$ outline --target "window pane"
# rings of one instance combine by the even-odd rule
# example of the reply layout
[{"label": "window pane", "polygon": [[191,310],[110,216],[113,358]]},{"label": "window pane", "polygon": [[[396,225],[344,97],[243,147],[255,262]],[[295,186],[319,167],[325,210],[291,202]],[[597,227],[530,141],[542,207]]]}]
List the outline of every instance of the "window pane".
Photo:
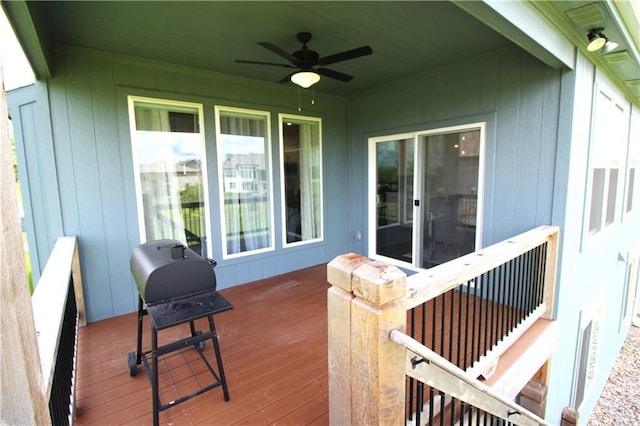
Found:
[{"label": "window pane", "polygon": [[424,242],[422,267],[428,268],[448,261],[474,251],[475,247],[477,214],[477,198],[480,152],[480,130],[469,131],[427,136],[423,138],[425,145],[423,167],[423,196],[425,213],[423,217]]},{"label": "window pane", "polygon": [[206,247],[206,240],[208,233],[206,223],[206,184],[203,174],[205,161],[203,136],[200,132],[200,110],[198,105],[174,105],[130,98],[130,105],[133,116],[132,145],[137,188],[138,205],[141,212],[141,240],[146,241],[162,239],[174,239],[182,242],[203,256],[207,256]]},{"label": "window pane", "polygon": [[376,254],[400,260],[406,262],[412,262],[412,252],[413,248],[412,237],[413,232],[412,213],[414,166],[414,139],[409,139],[385,141],[376,143],[376,211],[377,217]]},{"label": "window pane", "polygon": [[593,322],[589,322],[582,334],[582,339],[580,345],[579,367],[577,384],[576,389],[576,398],[575,407],[580,407],[585,395],[585,391],[587,386],[590,354],[591,338],[591,329]]},{"label": "window pane", "polygon": [[269,166],[269,156],[270,148],[268,124],[268,114],[243,112],[238,110],[216,109],[218,128],[217,146],[222,198],[221,203],[224,207],[223,226],[225,237],[223,244],[225,254],[230,255],[272,248],[271,177]]},{"label": "window pane", "polygon": [[604,191],[605,169],[601,168],[593,170],[593,176],[589,223],[589,233],[592,234],[599,231],[602,225],[602,211]]},{"label": "window pane", "polygon": [[629,171],[629,180],[628,184],[627,195],[626,212],[630,212],[632,210],[633,206],[634,183],[635,177],[635,168],[631,168]]},{"label": "window pane", "polygon": [[284,188],[286,243],[314,240],[322,237],[321,158],[320,121],[281,116]]},{"label": "window pane", "polygon": [[610,224],[614,221],[615,215],[616,202],[617,194],[618,169],[611,169],[609,173],[608,195],[607,204],[606,225]]}]

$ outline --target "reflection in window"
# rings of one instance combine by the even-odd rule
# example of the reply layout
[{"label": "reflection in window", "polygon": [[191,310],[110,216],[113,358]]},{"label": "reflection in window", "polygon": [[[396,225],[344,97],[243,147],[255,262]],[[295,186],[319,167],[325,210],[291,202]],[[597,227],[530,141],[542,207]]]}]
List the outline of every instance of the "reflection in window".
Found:
[{"label": "reflection in window", "polygon": [[616,200],[617,196],[618,176],[618,168],[609,170],[608,195],[607,201],[606,220],[606,225],[613,223],[615,216]]},{"label": "reflection in window", "polygon": [[130,97],[129,106],[131,125],[131,138],[139,215],[140,239],[144,241],[163,239],[174,239],[186,244],[199,254],[206,256],[206,238],[209,233],[207,224],[206,181],[203,176],[205,169],[204,139],[200,132],[202,115],[200,105],[175,102],[170,103],[158,100]]},{"label": "reflection in window", "polygon": [[218,168],[220,173],[221,191],[221,206],[224,206],[223,223],[224,236],[223,247],[225,255],[233,255],[264,250],[272,248],[272,218],[270,156],[270,146],[268,113],[228,108],[216,107]]},{"label": "reflection in window", "polygon": [[591,203],[590,205],[591,209],[590,214],[589,231],[591,235],[597,232],[601,229],[602,215],[602,209],[604,193],[605,169],[601,168],[593,169]]},{"label": "reflection in window", "polygon": [[631,212],[633,207],[634,182],[635,178],[635,168],[631,168],[630,170],[629,168],[629,177],[627,191],[626,212]]},{"label": "reflection in window", "polygon": [[320,120],[312,118],[288,116],[281,115],[280,118],[283,165],[282,163],[284,193],[283,197],[286,235],[285,243],[293,243],[303,241],[308,241],[322,238],[322,214],[321,137]]}]

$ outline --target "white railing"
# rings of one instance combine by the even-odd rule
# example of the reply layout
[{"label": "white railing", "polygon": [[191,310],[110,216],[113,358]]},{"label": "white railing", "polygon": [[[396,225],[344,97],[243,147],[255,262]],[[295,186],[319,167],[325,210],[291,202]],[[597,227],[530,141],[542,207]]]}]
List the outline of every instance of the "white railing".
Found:
[{"label": "white railing", "polygon": [[76,237],[60,237],[56,243],[34,292],[32,298],[32,305],[40,359],[44,381],[42,390],[49,403],[51,417],[53,424],[73,424],[75,413],[75,376],[77,352],[77,328],[86,324],[81,274]]}]

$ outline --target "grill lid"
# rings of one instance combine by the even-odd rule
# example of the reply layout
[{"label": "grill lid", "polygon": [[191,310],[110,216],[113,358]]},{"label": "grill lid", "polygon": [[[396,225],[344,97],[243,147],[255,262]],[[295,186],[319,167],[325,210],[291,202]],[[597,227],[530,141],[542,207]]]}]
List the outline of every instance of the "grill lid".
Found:
[{"label": "grill lid", "polygon": [[143,243],[135,248],[131,257],[131,270],[140,295],[145,303],[149,305],[166,302],[213,290],[216,288],[216,280],[213,268],[215,261],[204,259],[178,241],[165,239]]}]

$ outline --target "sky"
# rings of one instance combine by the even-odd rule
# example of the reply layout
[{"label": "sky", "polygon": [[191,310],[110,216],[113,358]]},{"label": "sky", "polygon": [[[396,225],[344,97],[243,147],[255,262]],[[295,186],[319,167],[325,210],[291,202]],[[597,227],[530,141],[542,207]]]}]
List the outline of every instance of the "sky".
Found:
[{"label": "sky", "polygon": [[2,69],[5,90],[7,91],[31,84],[35,81],[34,75],[10,26],[2,8],[0,8],[0,65]]}]

